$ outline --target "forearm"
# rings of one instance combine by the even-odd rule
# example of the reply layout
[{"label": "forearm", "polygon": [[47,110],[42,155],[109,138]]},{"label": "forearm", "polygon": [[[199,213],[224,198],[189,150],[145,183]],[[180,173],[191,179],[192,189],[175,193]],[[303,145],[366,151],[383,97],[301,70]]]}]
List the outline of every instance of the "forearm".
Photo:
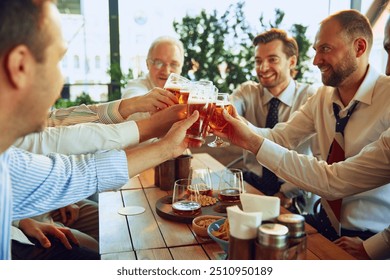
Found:
[{"label": "forearm", "polygon": [[44,154],[48,154],[52,152],[66,154],[80,154],[93,153],[100,150],[122,149],[126,147],[135,145],[139,143],[139,134],[137,125],[133,122],[126,122],[119,124],[113,124],[109,125],[90,123],[79,125],[51,128],[46,128],[43,132],[30,134],[17,140],[13,145],[33,153]]},{"label": "forearm", "polygon": [[298,186],[303,189],[317,194],[328,199],[335,199],[369,190],[382,185],[390,181],[389,166],[389,150],[378,143],[374,143],[357,155],[342,162],[329,165],[324,161],[320,161],[313,157],[299,154],[294,151],[290,151],[268,140],[266,140],[257,154],[257,158],[260,163],[271,170],[280,177]]},{"label": "forearm", "polygon": [[161,163],[174,157],[175,156],[172,150],[166,145],[161,145],[161,141],[157,141],[159,142],[154,142],[147,145],[143,145],[135,148],[125,150],[128,163],[128,170],[130,178],[140,173]]},{"label": "forearm", "polygon": [[47,126],[51,127],[54,126],[65,126],[77,124],[82,123],[92,122],[108,124],[117,123],[123,122],[125,119],[121,116],[119,112],[120,100],[110,102],[90,105],[81,104],[83,105],[73,107],[56,109],[49,113]]}]

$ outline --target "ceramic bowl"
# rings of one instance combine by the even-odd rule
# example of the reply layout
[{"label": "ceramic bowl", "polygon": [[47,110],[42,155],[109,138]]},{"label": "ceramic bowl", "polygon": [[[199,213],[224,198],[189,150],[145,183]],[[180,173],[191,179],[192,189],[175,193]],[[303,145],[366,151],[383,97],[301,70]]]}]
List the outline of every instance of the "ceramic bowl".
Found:
[{"label": "ceramic bowl", "polygon": [[202,237],[208,237],[208,234],[207,229],[210,224],[220,219],[221,219],[225,218],[221,216],[207,215],[201,215],[203,216],[199,216],[193,219],[192,224],[192,228],[196,235]]},{"label": "ceramic bowl", "polygon": [[224,218],[219,220],[218,220],[210,224],[208,228],[207,227],[207,232],[210,238],[214,240],[215,242],[219,244],[219,246],[226,252],[224,253],[228,253],[229,243],[229,241],[224,240],[217,237],[212,234],[213,231],[218,231],[219,229],[225,221],[226,219]]}]

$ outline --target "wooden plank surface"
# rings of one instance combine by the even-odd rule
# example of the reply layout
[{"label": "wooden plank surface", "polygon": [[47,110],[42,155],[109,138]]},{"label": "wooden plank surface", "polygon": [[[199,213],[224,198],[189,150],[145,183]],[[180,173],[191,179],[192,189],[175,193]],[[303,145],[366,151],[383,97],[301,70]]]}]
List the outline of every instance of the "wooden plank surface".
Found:
[{"label": "wooden plank surface", "polygon": [[316,256],[320,259],[325,260],[336,260],[334,259],[343,260],[351,260],[355,259],[355,258],[320,234],[318,233],[314,234],[308,235],[307,242],[307,246],[308,250],[312,252]]},{"label": "wooden plank surface", "polygon": [[169,193],[156,188],[145,189],[145,192],[155,219],[156,220],[165,242],[167,247],[178,246],[198,244],[192,232],[186,224],[173,221],[165,219],[159,216],[156,212],[155,206],[158,199],[167,195]]},{"label": "wooden plank surface", "polygon": [[165,243],[150,207],[149,203],[142,188],[137,190],[126,190],[122,191],[122,194],[125,206],[140,206],[145,208],[145,212],[141,214],[132,216],[127,216],[130,232],[132,242],[134,250],[138,250],[165,247]]},{"label": "wooden plank surface", "polygon": [[129,251],[133,251],[130,238],[127,224],[126,217],[118,214],[118,209],[123,206],[121,195],[120,191],[114,191],[112,192],[105,192],[99,194],[99,220],[100,252],[101,254],[114,253]]},{"label": "wooden plank surface", "polygon": [[[154,169],[149,169],[131,179],[120,191],[101,193],[99,197],[100,225],[100,251],[103,259],[158,260],[192,260],[205,259],[218,260],[226,258],[226,254],[218,245],[210,239],[197,237],[192,230],[191,224],[187,224],[164,219],[157,214],[155,207],[157,200],[173,192],[163,191],[154,185]],[[306,231],[308,235],[307,244],[307,260],[332,259],[354,259],[352,256],[326,239],[310,226],[306,224]],[[208,154],[193,154],[192,168],[208,168],[212,171],[220,171],[226,167]],[[143,214],[125,217],[118,214],[118,209],[123,205],[130,206],[143,206],[146,210]],[[258,190],[245,182],[247,193],[261,194]],[[212,178],[214,186],[218,184],[218,174],[214,173]],[[287,209],[281,208],[281,213],[288,213]]]}]

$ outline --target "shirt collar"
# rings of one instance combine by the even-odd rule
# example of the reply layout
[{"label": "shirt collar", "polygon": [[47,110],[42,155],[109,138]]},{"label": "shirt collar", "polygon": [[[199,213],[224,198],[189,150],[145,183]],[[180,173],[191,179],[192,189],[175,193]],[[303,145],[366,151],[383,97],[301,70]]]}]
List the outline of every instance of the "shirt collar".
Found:
[{"label": "shirt collar", "polygon": [[147,81],[148,81],[151,86],[151,88],[157,87],[153,82],[150,76],[150,75],[149,71],[146,76]]},{"label": "shirt collar", "polygon": [[[276,98],[280,100],[281,102],[290,107],[292,106],[294,98],[296,87],[296,82],[291,78],[289,83],[286,89],[279,94]],[[269,103],[272,98],[274,98],[274,96],[268,89],[264,88],[264,105]]]}]

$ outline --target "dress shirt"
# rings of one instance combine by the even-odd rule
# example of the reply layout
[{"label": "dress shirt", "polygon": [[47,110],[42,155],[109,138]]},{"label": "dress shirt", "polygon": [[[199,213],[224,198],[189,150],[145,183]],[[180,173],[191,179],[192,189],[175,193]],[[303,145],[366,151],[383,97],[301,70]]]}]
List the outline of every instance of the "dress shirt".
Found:
[{"label": "dress shirt", "polygon": [[140,78],[134,79],[129,81],[126,87],[123,91],[122,94],[122,98],[127,98],[144,95],[151,90],[156,86],[152,81],[150,77],[149,73],[145,76]]},{"label": "dress shirt", "polygon": [[[138,127],[135,122],[131,121],[115,124],[102,124],[98,122],[114,123],[124,121],[118,111],[119,102],[116,101],[103,104],[76,107],[65,109],[59,114],[52,114],[52,125],[58,124],[75,124],[75,125],[52,127],[48,127],[44,131],[37,133],[33,133],[18,139],[13,145],[17,147],[33,153],[42,154],[46,155],[50,153],[71,154],[81,154],[94,153],[100,150],[104,150],[121,149],[135,145],[139,143],[139,134]],[[29,241],[27,237],[18,227],[18,220],[13,222],[11,234],[11,239],[26,244],[35,245]],[[34,218],[36,220],[44,216],[51,216],[50,212]],[[85,121],[92,121],[93,123],[76,124],[75,123]],[[61,115],[61,123],[54,116]]]},{"label": "dress shirt", "polygon": [[13,145],[28,151],[39,154],[47,154],[53,152],[65,154],[77,154],[92,153],[101,150],[121,149],[139,144],[139,132],[137,124],[133,121],[129,121],[118,124],[109,124],[87,123],[69,126],[49,127],[43,131],[38,133],[33,133],[18,139]]},{"label": "dress shirt", "polygon": [[77,106],[66,108],[60,108],[49,112],[47,126],[51,127],[54,126],[66,126],[80,123],[93,122],[97,122],[106,124],[119,123],[125,121],[120,114],[118,109],[120,104],[121,100],[114,101],[98,104],[86,105],[84,104]]},{"label": "dress shirt", "polygon": [[[47,156],[33,154],[13,147],[0,154],[0,203],[0,225],[2,234],[0,238],[0,259],[10,259],[10,243],[11,221],[30,217],[42,214],[51,210],[60,208],[78,201],[97,192],[120,188],[128,181],[128,170],[125,152],[113,150],[94,154],[75,156],[66,156],[58,154],[51,154]],[[21,182],[20,177],[26,178]],[[118,167],[113,169],[112,165]]]},{"label": "dress shirt", "polygon": [[[335,119],[332,107],[334,102],[341,106],[340,116],[343,117],[355,100],[360,102],[349,120],[344,132],[345,150],[346,158],[356,155],[367,145],[377,140],[383,132],[390,127],[390,118],[388,90],[390,86],[390,78],[379,74],[370,66],[362,83],[351,102],[345,107],[342,103],[336,89],[332,87],[321,87],[315,95],[311,98],[285,123],[279,123],[271,130],[251,127],[263,136],[289,149],[293,149],[303,141],[317,132],[319,142],[319,146],[322,158],[326,158],[335,133]],[[389,224],[390,208],[390,184],[368,191],[343,198],[341,213],[341,224],[344,229],[378,232],[386,228]],[[326,172],[315,173],[315,179],[327,181]],[[287,165],[288,173],[292,173],[296,165]],[[354,174],[350,181],[356,180]],[[258,155],[259,159],[263,158]]]},{"label": "dress shirt", "polygon": [[[268,104],[274,96],[265,88],[259,83],[248,81],[239,86],[233,93],[231,96],[231,100],[237,110],[238,114],[242,116],[254,126],[263,128],[266,127],[266,120],[268,112]],[[280,101],[278,112],[278,118],[279,122],[287,121],[293,113],[301,107],[307,100],[311,96],[315,94],[316,88],[307,84],[298,83],[292,79],[291,80],[286,89],[277,97]],[[245,150],[243,152],[243,161],[246,168],[261,177],[262,175],[262,167],[258,162],[255,155]],[[288,197],[293,197],[299,194],[299,189],[291,183],[286,182],[281,185],[281,191]],[[311,145],[312,143],[315,148],[315,141],[311,140],[304,143],[295,149],[300,153],[305,154],[312,154]],[[319,152],[313,152],[316,154]]]},{"label": "dress shirt", "polygon": [[[367,190],[373,189],[386,183],[390,182],[390,128],[381,134],[378,140],[368,145],[357,155],[349,158],[344,161],[329,165],[324,161],[319,161],[314,158],[300,156],[297,152],[289,150],[278,145],[271,141],[266,139],[259,150],[257,157],[259,162],[286,180],[300,186],[306,190],[316,193],[327,199],[336,199]],[[369,256],[373,259],[386,259],[390,258],[390,226],[388,228],[363,242],[363,245]],[[291,166],[305,166],[305,173],[298,169],[291,168]]]}]

